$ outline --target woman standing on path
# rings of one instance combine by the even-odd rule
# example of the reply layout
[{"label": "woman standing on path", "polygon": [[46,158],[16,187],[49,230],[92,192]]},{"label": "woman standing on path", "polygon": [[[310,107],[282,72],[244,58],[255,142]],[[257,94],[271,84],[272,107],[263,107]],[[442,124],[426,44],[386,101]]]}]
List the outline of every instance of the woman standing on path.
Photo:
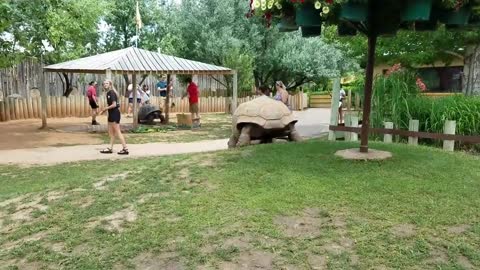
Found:
[{"label": "woman standing on path", "polygon": [[286,88],[282,81],[278,81],[275,83],[276,91],[277,91],[275,96],[274,97],[275,100],[283,102],[290,110],[289,101],[289,94],[286,89]]},{"label": "woman standing on path", "polygon": [[101,112],[102,115],[108,109],[108,131],[110,138],[110,147],[99,152],[105,154],[109,154],[113,153],[113,147],[115,140],[116,135],[120,140],[122,144],[123,148],[118,154],[121,155],[128,155],[129,153],[125,140],[121,132],[120,125],[121,114],[119,109],[120,105],[118,101],[118,94],[113,85],[112,80],[104,80],[103,86],[107,91],[106,95],[107,97],[107,103],[108,107],[104,108]]}]

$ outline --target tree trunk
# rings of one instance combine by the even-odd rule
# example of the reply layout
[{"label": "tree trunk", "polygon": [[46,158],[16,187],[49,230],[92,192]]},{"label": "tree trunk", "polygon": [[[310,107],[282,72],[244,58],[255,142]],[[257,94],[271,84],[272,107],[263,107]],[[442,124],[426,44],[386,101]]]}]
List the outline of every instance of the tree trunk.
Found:
[{"label": "tree trunk", "polygon": [[364,106],[363,111],[363,116],[361,134],[361,139],[360,152],[364,153],[368,153],[368,142],[370,119],[371,107],[371,103],[373,83],[373,72],[375,61],[375,55],[377,36],[373,35],[368,37],[368,53],[366,73],[365,86]]},{"label": "tree trunk", "polygon": [[68,97],[71,93],[73,91],[72,82],[71,84],[73,75],[74,74],[71,74],[70,78],[68,73],[62,73],[63,76],[65,81],[64,85],[63,96]]},{"label": "tree trunk", "polygon": [[467,56],[465,59],[464,76],[465,80],[464,85],[464,89],[463,91],[465,95],[480,95],[480,44],[467,48]]}]

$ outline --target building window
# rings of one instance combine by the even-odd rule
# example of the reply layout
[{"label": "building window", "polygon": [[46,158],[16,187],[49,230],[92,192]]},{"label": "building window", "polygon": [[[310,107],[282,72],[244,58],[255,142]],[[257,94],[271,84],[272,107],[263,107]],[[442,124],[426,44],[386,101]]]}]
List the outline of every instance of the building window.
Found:
[{"label": "building window", "polygon": [[462,92],[462,86],[463,66],[451,66],[447,67],[439,67],[419,68],[417,72],[426,85],[429,92],[441,92],[445,93],[454,92]]}]

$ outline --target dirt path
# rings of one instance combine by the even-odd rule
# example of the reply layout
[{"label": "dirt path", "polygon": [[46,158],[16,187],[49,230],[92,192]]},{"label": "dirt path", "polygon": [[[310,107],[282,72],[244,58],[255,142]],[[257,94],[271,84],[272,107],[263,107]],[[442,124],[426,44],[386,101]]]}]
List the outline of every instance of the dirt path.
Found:
[{"label": "dirt path", "polygon": [[[99,153],[99,151],[105,148],[105,145],[88,145],[76,146],[54,147],[47,147],[27,149],[5,150],[0,150],[0,164],[31,165],[50,165],[69,162],[104,159],[115,159],[170,155],[188,153],[193,153],[222,150],[227,149],[227,139],[218,140],[202,141],[190,143],[156,143],[129,145],[130,156],[120,156],[116,154],[112,154],[108,155]],[[121,145],[116,145],[117,152],[121,149]]]}]

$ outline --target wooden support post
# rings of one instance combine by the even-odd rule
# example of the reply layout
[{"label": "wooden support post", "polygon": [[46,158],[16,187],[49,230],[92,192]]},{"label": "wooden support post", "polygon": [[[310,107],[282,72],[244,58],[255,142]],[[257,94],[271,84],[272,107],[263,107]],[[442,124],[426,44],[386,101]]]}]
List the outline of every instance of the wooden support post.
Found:
[{"label": "wooden support post", "polygon": [[[330,125],[335,126],[339,125],[338,124],[338,112],[340,96],[340,78],[336,78],[333,82],[332,98],[331,103],[331,110]],[[336,139],[335,131],[330,130],[329,133],[328,140],[333,141],[337,140]]]},{"label": "wooden support post", "polygon": [[348,92],[347,101],[347,111],[350,112],[352,107],[352,92],[349,88]]},{"label": "wooden support post", "polygon": [[22,103],[23,111],[24,119],[29,119],[28,113],[27,100],[28,99],[24,98],[22,99]]},{"label": "wooden support post", "polygon": [[[409,131],[419,131],[419,120],[410,120],[409,123]],[[408,144],[413,145],[418,145],[418,137],[408,137]]]},{"label": "wooden support post", "polygon": [[47,90],[45,80],[45,75],[46,77],[45,71],[44,73],[42,69],[41,76],[40,86],[41,88],[41,114],[42,124],[41,128],[44,129],[48,128],[47,127]]},{"label": "wooden support post", "polygon": [[132,81],[133,89],[132,87],[133,95],[133,127],[135,130],[138,126],[138,107],[137,98],[139,98],[137,95],[137,88],[136,75],[134,72],[132,75]]},{"label": "wooden support post", "polygon": [[356,110],[360,110],[361,109],[360,106],[360,96],[358,92],[355,94],[355,108]]},{"label": "wooden support post", "polygon": [[[452,121],[449,120],[445,121],[444,130],[444,134],[455,134],[456,126],[456,121]],[[455,141],[451,140],[444,140],[443,143],[443,149],[447,151],[454,151]]]},{"label": "wooden support post", "polygon": [[237,108],[238,103],[238,76],[237,71],[234,71],[233,78],[233,89],[232,100],[231,113],[233,114]]},{"label": "wooden support post", "polygon": [[2,122],[6,121],[5,116],[4,103],[5,103],[4,101],[0,101],[0,121]]},{"label": "wooden support post", "polygon": [[[384,143],[392,143],[392,136],[393,138],[392,134],[384,134]],[[393,129],[393,122],[385,122],[384,124],[386,129]]]},{"label": "wooden support post", "polygon": [[11,120],[10,111],[10,107],[9,98],[5,97],[3,102],[4,102],[5,117],[5,121],[9,121]]},{"label": "wooden support post", "polygon": [[[170,118],[170,101],[171,89],[170,85],[172,81],[171,75],[169,73],[167,76],[167,91],[165,101],[165,107],[164,105],[165,111],[165,123],[168,124],[169,124]],[[180,102],[177,106],[181,106]]]},{"label": "wooden support post", "polygon": [[[344,117],[344,123],[346,127],[351,127],[351,119],[352,115],[350,113],[346,113]],[[345,141],[351,141],[351,136],[352,132],[344,132],[344,137]]]},{"label": "wooden support post", "polygon": [[[350,126],[353,127],[357,128],[359,125],[359,119],[358,115],[352,115],[354,114],[350,115]],[[350,135],[350,141],[354,142],[358,141],[358,134],[355,132],[351,132]]]}]

